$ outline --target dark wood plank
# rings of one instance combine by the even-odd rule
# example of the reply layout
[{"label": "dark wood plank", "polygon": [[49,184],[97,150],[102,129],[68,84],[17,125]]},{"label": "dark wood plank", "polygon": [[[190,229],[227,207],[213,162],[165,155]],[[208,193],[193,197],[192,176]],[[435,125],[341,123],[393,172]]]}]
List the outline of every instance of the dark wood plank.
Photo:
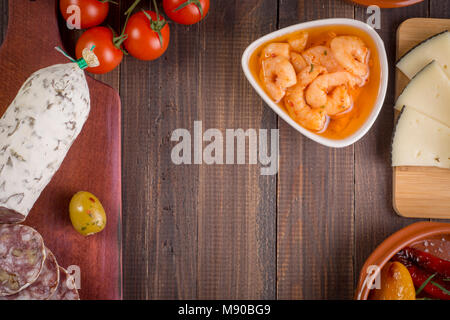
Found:
[{"label": "dark wood plank", "polygon": [[437,18],[446,18],[446,19],[450,18],[450,0],[429,0],[429,3],[430,17]]},{"label": "dark wood plank", "polygon": [[8,1],[6,0],[0,0],[0,43],[2,43],[6,34],[8,19]]},{"label": "dark wood plank", "polygon": [[[371,252],[388,236],[403,227],[417,221],[413,219],[406,219],[399,216],[394,212],[392,204],[392,179],[391,156],[391,143],[394,120],[395,69],[396,55],[396,31],[401,22],[410,17],[428,17],[428,0],[420,4],[400,9],[384,9],[381,13],[381,28],[378,32],[384,41],[389,61],[389,85],[385,103],[376,122],[370,131],[360,142],[355,145],[355,272],[354,284],[356,284],[360,269]],[[366,9],[359,6],[356,10],[356,19],[367,20]]]},{"label": "dark wood plank", "polygon": [[[205,299],[275,299],[276,260],[275,256],[276,222],[276,176],[260,176],[260,165],[202,165],[199,170],[198,209],[198,279],[197,298]],[[202,120],[204,129],[217,128],[225,135],[225,129],[270,129],[277,128],[276,115],[265,106],[244,77],[240,64],[241,55],[246,47],[255,39],[275,29],[277,5],[276,1],[270,0],[253,1],[223,0],[212,2],[212,8],[206,21],[200,25],[199,80],[198,119]]]},{"label": "dark wood plank", "polygon": [[[353,164],[354,150],[352,146],[342,149],[333,149],[324,147],[304,137],[283,121],[279,119],[280,135],[280,169],[278,185],[278,227],[277,258],[278,299],[347,299],[352,297],[353,256],[353,225],[354,177]],[[336,1],[326,0],[313,1],[281,0],[279,16],[281,27],[319,18],[340,17],[353,18],[354,9],[352,5],[343,1],[336,5]]]},{"label": "dark wood plank", "polygon": [[[123,110],[123,166],[124,186],[123,190],[124,233],[124,295],[126,299],[194,299],[197,295],[197,226],[199,170],[198,166],[175,166],[171,160],[171,150],[174,144],[170,140],[172,131],[178,128],[192,129],[194,120],[200,118],[198,110],[198,86],[200,38],[199,26],[185,27],[170,23],[171,37],[169,49],[163,57],[152,62],[139,61],[131,57],[126,57],[121,69],[121,80],[120,89],[122,100],[125,106]],[[121,1],[122,13],[134,1]]]}]

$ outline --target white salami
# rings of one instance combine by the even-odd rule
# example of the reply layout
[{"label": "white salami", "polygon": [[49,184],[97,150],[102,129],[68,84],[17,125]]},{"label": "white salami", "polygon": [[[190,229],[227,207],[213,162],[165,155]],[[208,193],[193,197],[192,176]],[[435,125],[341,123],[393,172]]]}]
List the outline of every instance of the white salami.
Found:
[{"label": "white salami", "polygon": [[54,65],[40,70],[30,76],[20,89],[17,95],[0,120],[0,223],[15,223],[23,221],[26,217],[41,193],[59,168],[71,146],[79,134],[89,114],[90,108],[90,96],[85,74],[76,63]]},{"label": "white salami", "polygon": [[14,294],[26,288],[36,281],[43,267],[46,256],[44,244],[42,237],[37,231],[30,227],[22,225],[0,225],[0,296],[5,296]]},{"label": "white salami", "polygon": [[72,276],[63,268],[59,266],[60,275],[60,279],[58,287],[55,293],[51,296],[49,300],[80,300],[79,294],[74,280]]},{"label": "white salami", "polygon": [[56,259],[49,249],[45,247],[46,254],[46,258],[42,269],[38,278],[31,285],[15,294],[10,296],[0,297],[0,300],[46,300],[49,298],[55,293],[59,283],[59,267],[57,263]]}]

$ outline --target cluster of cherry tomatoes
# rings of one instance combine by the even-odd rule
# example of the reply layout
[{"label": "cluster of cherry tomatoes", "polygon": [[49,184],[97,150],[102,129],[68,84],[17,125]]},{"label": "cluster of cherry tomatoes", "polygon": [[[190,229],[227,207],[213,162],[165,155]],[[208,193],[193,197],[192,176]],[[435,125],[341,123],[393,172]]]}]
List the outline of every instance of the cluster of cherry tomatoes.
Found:
[{"label": "cluster of cherry tomatoes", "polygon": [[[94,52],[101,63],[98,67],[86,69],[91,73],[100,74],[106,73],[114,69],[121,63],[124,54],[129,54],[140,60],[153,60],[158,58],[167,50],[170,39],[170,29],[165,18],[160,14],[155,0],[153,0],[154,10],[144,10],[134,13],[133,12],[141,0],[136,0],[125,13],[126,19],[122,32],[118,34],[110,27],[99,26],[107,18],[110,3],[118,4],[110,0],[60,0],[60,9],[64,18],[69,24],[71,20],[77,22],[77,13],[79,25],[73,23],[73,25],[82,29],[87,29],[78,40],[76,46],[76,55],[77,59],[81,58],[83,49],[88,48],[94,48]],[[195,24],[203,19],[209,12],[210,0],[162,0],[165,15],[176,23],[187,25]]]}]

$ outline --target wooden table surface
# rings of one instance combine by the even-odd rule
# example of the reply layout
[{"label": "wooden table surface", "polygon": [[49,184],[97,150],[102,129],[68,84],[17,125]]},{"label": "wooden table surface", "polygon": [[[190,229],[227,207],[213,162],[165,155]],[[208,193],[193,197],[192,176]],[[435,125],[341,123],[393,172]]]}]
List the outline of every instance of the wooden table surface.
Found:
[{"label": "wooden table surface", "polygon": [[[392,209],[392,171],[390,165],[390,141],[393,127],[395,32],[401,22],[410,17],[450,18],[450,0],[429,0],[408,8],[382,10],[380,34],[385,43],[390,63],[390,80],[386,101],[378,119],[368,134],[355,145],[342,149],[326,148],[305,138],[276,116],[254,92],[241,71],[240,58],[247,45],[259,37],[277,29],[304,21],[333,17],[346,17],[366,21],[366,9],[342,0],[212,0],[212,6],[206,21],[190,27],[171,24],[171,43],[167,52],[161,59],[146,63],[127,56],[118,70],[97,78],[119,90],[122,101],[123,167],[123,288],[125,299],[352,299],[360,268],[373,249],[390,234],[415,221],[397,216]],[[194,120],[202,120],[204,129],[280,129],[280,168],[277,176],[260,176],[260,165],[173,165],[170,155],[175,143],[170,141],[171,133],[178,128],[185,128],[193,132]],[[120,1],[120,8],[113,6],[108,23],[118,29],[124,19],[122,14],[133,0]],[[61,32],[67,50],[72,53],[79,32],[68,32],[61,22]],[[0,42],[5,35],[7,23],[7,0],[0,0]],[[150,1],[142,0],[142,7],[148,8]]]}]

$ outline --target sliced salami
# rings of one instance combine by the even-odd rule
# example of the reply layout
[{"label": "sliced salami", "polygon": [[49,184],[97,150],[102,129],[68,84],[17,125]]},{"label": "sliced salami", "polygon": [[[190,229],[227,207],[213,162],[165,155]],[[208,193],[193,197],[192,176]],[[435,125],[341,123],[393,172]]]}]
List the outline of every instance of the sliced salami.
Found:
[{"label": "sliced salami", "polygon": [[79,294],[76,286],[74,278],[63,268],[59,266],[60,279],[58,287],[55,293],[51,296],[49,300],[80,300]]},{"label": "sliced salami", "polygon": [[57,263],[56,259],[52,253],[48,248],[45,248],[46,254],[46,258],[42,269],[39,276],[36,281],[26,288],[15,294],[10,296],[0,297],[0,300],[47,300],[55,293],[59,283],[59,267]]},{"label": "sliced salami", "polygon": [[30,76],[20,89],[14,100],[0,119],[0,223],[18,223],[24,220],[40,195],[62,163],[71,146],[81,131],[90,111],[90,99],[88,85],[84,73],[76,63],[54,65],[37,71]]},{"label": "sliced salami", "polygon": [[42,237],[37,231],[30,227],[22,225],[0,225],[0,296],[6,296],[14,294],[24,289],[36,281],[43,267],[46,256],[44,244]]}]

